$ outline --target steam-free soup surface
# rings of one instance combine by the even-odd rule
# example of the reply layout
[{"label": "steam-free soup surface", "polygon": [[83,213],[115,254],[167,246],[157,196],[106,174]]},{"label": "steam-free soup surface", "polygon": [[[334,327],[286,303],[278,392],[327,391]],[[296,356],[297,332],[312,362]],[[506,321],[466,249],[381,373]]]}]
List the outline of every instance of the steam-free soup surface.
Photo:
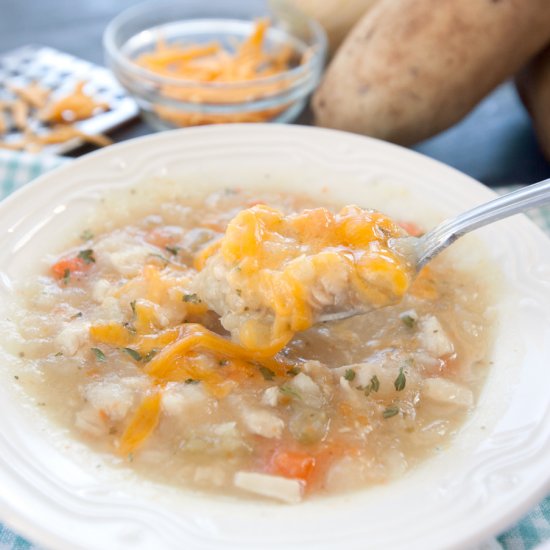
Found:
[{"label": "steam-free soup surface", "polygon": [[[389,482],[434,452],[443,449],[474,405],[487,368],[490,339],[487,292],[474,273],[458,269],[451,259],[441,257],[423,271],[399,304],[344,321],[318,325],[298,334],[274,356],[231,342],[229,333],[196,293],[196,276],[229,223],[241,210],[262,202],[287,214],[318,206],[320,200],[291,194],[254,193],[232,188],[199,198],[153,204],[72,237],[71,245],[40,274],[21,286],[16,313],[20,336],[16,343],[26,360],[15,376],[46,412],[95,449],[117,456],[142,475],[174,485],[224,493],[267,497],[291,503],[318,494],[334,493]],[[343,205],[324,205],[336,213]]]}]

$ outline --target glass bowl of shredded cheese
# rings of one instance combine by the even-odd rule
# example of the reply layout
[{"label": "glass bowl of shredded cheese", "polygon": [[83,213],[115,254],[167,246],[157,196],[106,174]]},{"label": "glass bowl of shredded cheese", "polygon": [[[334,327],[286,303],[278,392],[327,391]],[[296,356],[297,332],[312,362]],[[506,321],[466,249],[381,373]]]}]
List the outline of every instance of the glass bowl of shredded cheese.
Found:
[{"label": "glass bowl of shredded cheese", "polygon": [[127,10],[114,19],[105,30],[104,43],[108,64],[120,82],[138,103],[146,120],[157,129],[161,129],[219,123],[288,122],[296,118],[305,106],[308,97],[318,84],[322,71],[326,50],[326,35],[318,23],[283,3],[257,0],[230,2],[196,0],[183,2],[150,2]]}]

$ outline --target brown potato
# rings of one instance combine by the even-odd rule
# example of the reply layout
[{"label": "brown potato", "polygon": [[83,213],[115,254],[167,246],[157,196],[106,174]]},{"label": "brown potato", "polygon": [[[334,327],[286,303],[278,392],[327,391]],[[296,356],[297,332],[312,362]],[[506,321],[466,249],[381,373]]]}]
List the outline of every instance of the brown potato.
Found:
[{"label": "brown potato", "polygon": [[462,118],[490,91],[513,74],[550,40],[550,8],[547,0],[385,0],[374,7],[352,30],[336,54],[313,100],[314,113],[318,125],[356,132],[407,145],[423,140],[447,128]]},{"label": "brown potato", "polygon": [[550,46],[534,58],[519,74],[516,80],[516,84],[521,98],[532,118],[537,137],[542,150],[547,159],[550,161]]},{"label": "brown potato", "polygon": [[300,10],[311,17],[315,18],[324,28],[328,36],[330,52],[334,52],[352,27],[358,20],[380,0],[292,0],[291,3]]}]

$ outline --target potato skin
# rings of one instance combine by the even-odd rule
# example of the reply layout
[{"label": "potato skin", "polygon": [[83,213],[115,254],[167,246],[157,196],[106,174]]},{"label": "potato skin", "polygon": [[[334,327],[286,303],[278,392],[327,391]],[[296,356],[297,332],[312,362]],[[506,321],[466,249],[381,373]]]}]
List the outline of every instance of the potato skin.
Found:
[{"label": "potato skin", "polygon": [[449,127],[461,119],[490,91],[514,73],[550,40],[550,6],[547,0],[384,0],[374,7],[352,30],[338,51],[313,99],[313,108],[317,125],[357,132],[408,146],[429,137]]},{"label": "potato skin", "polygon": [[327,33],[329,44],[329,51],[331,55],[344,39],[351,28],[358,20],[380,0],[292,0],[291,3],[301,11],[314,18],[322,25]]},{"label": "potato skin", "polygon": [[550,161],[550,47],[547,47],[530,62],[517,76],[516,83],[520,96],[531,116],[539,144],[546,158]]}]

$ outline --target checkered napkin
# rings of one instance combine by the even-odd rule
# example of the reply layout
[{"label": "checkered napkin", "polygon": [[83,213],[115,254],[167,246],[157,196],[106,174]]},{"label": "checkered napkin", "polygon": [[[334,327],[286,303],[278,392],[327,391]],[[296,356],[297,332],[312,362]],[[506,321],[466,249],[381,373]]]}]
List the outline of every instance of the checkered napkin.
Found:
[{"label": "checkered napkin", "polygon": [[[550,495],[511,529],[492,540],[480,546],[476,550],[533,550],[546,541],[550,541]],[[15,190],[41,174],[70,160],[59,156],[33,155],[0,150],[0,199],[4,198]],[[20,537],[0,524],[0,550],[38,550],[38,547]],[[550,235],[550,207],[529,212],[529,217]],[[502,193],[512,191],[513,187],[497,188],[497,192]]]}]

